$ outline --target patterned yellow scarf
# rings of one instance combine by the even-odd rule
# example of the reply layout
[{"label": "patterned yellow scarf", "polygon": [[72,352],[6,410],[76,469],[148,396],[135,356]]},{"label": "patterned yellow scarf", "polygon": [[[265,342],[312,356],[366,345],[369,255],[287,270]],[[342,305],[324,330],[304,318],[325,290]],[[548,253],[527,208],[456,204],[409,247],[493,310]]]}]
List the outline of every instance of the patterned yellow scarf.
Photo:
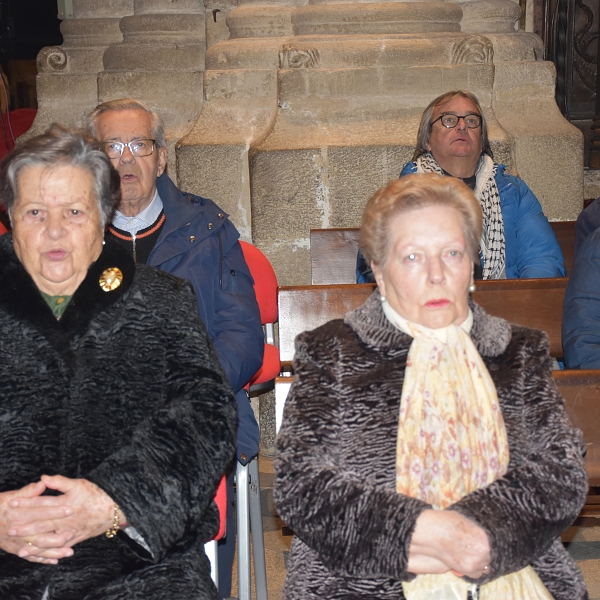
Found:
[{"label": "patterned yellow scarf", "polygon": [[[383,300],[383,309],[390,322],[413,339],[409,352],[401,398],[396,460],[396,492],[430,503],[436,510],[443,510],[463,497],[503,476],[509,464],[508,441],[495,387],[487,369],[469,336],[473,318],[471,313],[462,325],[433,330],[405,320]],[[418,576],[411,582],[402,584],[407,600],[466,600],[468,591],[481,600],[553,600],[551,596],[531,566],[520,571],[500,578],[482,586],[478,595],[476,586],[451,573]]]}]

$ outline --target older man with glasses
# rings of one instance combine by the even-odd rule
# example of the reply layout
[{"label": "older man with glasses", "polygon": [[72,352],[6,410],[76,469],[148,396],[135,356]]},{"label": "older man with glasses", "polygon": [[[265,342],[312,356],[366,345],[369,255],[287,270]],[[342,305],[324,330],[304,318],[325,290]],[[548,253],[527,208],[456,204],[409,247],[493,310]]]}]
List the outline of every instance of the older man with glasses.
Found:
[{"label": "older man with glasses", "polygon": [[[482,207],[484,219],[480,250],[480,265],[475,265],[475,278],[482,279],[562,277],[566,274],[562,252],[552,229],[542,210],[540,203],[524,181],[505,172],[505,166],[494,162],[488,136],[486,122],[477,98],[467,91],[454,91],[443,94],[432,101],[422,115],[413,161],[405,164],[399,177],[409,174],[431,172],[462,179],[474,192]],[[359,252],[357,264],[357,283],[366,283],[375,281],[370,267]]]},{"label": "older man with glasses", "polygon": [[[201,316],[229,382],[236,393],[238,408],[237,459],[244,465],[259,452],[259,429],[243,387],[258,370],[262,363],[264,338],[251,276],[238,241],[239,234],[225,212],[210,200],[180,191],[165,172],[167,157],[164,126],[160,116],[143,103],[133,99],[122,99],[99,104],[88,117],[88,130],[100,143],[120,176],[122,199],[105,235],[113,237],[131,252],[136,262],[148,264],[190,281],[194,287]],[[219,588],[222,596],[228,597],[231,584],[231,568],[235,546],[235,516],[228,502],[228,533],[225,543],[219,546]],[[228,479],[230,498],[233,490],[232,474]]]}]

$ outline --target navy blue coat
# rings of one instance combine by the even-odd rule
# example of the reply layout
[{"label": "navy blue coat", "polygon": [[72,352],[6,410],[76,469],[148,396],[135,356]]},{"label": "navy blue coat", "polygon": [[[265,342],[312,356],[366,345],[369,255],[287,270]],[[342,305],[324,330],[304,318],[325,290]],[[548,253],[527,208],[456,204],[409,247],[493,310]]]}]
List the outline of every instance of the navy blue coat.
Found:
[{"label": "navy blue coat", "polygon": [[575,254],[577,254],[579,248],[583,243],[589,234],[600,227],[600,198],[597,198],[579,214],[576,223],[576,229]]},{"label": "navy blue coat", "polygon": [[595,369],[600,369],[600,229],[596,229],[593,233],[589,234],[577,251],[575,258],[573,270],[570,276],[565,295],[562,325],[562,338],[566,368]]},{"label": "navy blue coat", "polygon": [[239,233],[226,214],[211,200],[180,191],[167,175],[163,174],[157,181],[157,189],[163,204],[166,221],[147,263],[191,282],[196,294],[200,315],[206,327],[220,362],[236,395],[239,414],[237,437],[237,458],[244,464],[259,452],[259,428],[243,387],[258,370],[262,364],[264,337],[252,279],[239,243]]}]

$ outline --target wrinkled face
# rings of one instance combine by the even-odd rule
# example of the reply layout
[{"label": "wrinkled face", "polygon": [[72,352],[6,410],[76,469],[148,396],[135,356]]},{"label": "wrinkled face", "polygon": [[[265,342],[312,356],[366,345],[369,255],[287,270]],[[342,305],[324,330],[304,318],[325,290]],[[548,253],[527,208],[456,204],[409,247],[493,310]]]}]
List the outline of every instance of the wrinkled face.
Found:
[{"label": "wrinkled face", "polygon": [[442,167],[450,161],[456,158],[467,158],[476,161],[480,155],[482,150],[481,127],[470,129],[466,126],[464,119],[461,119],[455,128],[445,128],[438,119],[441,115],[449,113],[461,116],[469,114],[481,114],[473,102],[467,98],[457,96],[438,106],[434,110],[432,122],[434,122],[430,132],[430,140],[426,148],[432,152],[433,156]]},{"label": "wrinkled face", "polygon": [[[166,148],[155,148],[151,155],[143,157],[133,156],[129,148],[125,147],[120,158],[110,160],[119,173],[121,181],[121,191],[122,197],[119,209],[125,212],[127,203],[134,208],[133,214],[139,214],[153,199],[156,189],[156,180],[164,171],[166,164]],[[153,139],[152,125],[150,115],[142,110],[109,111],[102,114],[96,119],[96,133],[100,141],[105,142],[113,141],[127,143],[137,140],[146,139]]]},{"label": "wrinkled face", "polygon": [[393,218],[389,228],[391,238],[385,267],[373,263],[372,267],[381,293],[396,312],[409,321],[434,329],[462,323],[468,315],[468,288],[472,282],[473,264],[468,252],[463,231],[462,217],[456,209],[447,206],[433,205],[402,213]]},{"label": "wrinkled face", "polygon": [[103,241],[103,231],[98,203],[95,197],[93,175],[83,168],[70,166],[49,167],[31,166],[22,169],[17,180],[18,192],[11,216],[15,252],[39,289],[50,295],[72,295],[85,277],[89,267],[101,253]]}]

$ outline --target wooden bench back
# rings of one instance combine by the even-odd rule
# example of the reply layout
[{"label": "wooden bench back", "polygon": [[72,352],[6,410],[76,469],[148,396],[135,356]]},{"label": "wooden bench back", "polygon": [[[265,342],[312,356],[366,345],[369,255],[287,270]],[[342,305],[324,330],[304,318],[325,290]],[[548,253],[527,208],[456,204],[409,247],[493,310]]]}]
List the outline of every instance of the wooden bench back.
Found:
[{"label": "wooden bench back", "polygon": [[[566,278],[550,279],[490,280],[478,282],[473,297],[488,313],[501,317],[512,323],[517,323],[546,331],[551,341],[551,354],[556,357],[562,356],[561,324],[563,300],[567,282]],[[375,286],[371,284],[343,284],[339,285],[321,285],[280,287],[278,292],[279,312],[279,343],[281,362],[288,367],[293,358],[295,336],[302,332],[313,329],[333,319],[342,318],[345,313],[358,307],[368,298]]]},{"label": "wooden bench back", "polygon": [[[310,232],[311,282],[316,285],[341,284],[350,284],[356,282],[355,270],[358,247],[359,229],[345,228],[338,228],[334,229],[312,229]],[[575,221],[564,221],[560,222],[550,222],[563,253],[568,274],[572,271],[575,240]]]},{"label": "wooden bench back", "polygon": [[553,376],[560,392],[565,399],[566,409],[572,424],[583,431],[583,437],[587,450],[585,460],[590,486],[595,487],[600,486],[600,370],[566,370],[564,371],[554,371]]},{"label": "wooden bench back", "polygon": [[356,308],[365,302],[375,288],[375,284],[352,284],[348,285],[319,285],[280,287],[278,293],[279,315],[279,346],[282,365],[288,366],[292,361],[294,353],[294,340],[298,334],[315,328],[331,320],[343,317],[346,313]]},{"label": "wooden bench back", "polygon": [[511,323],[519,324],[546,332],[550,340],[550,352],[553,357],[563,357],[561,328],[564,297],[568,280],[567,278],[548,278],[546,279],[533,279],[489,280],[476,282],[476,290],[473,294],[473,299],[479,304],[490,314],[503,318]]}]

